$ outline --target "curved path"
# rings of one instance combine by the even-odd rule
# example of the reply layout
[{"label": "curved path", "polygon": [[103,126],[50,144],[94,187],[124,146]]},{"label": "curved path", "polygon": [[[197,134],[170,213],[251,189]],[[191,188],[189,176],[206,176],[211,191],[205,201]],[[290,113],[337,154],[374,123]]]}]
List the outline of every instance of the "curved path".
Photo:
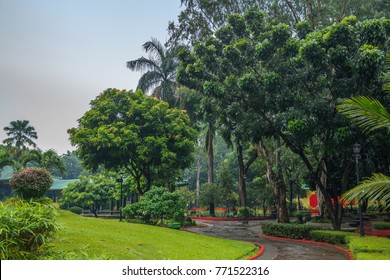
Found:
[{"label": "curved path", "polygon": [[200,233],[205,235],[229,239],[251,242],[256,242],[261,244],[265,247],[264,252],[257,260],[348,260],[349,256],[344,252],[333,247],[297,242],[293,242],[285,240],[274,240],[261,235],[261,224],[265,221],[251,221],[247,224],[244,224],[240,221],[200,221],[198,222],[207,226],[205,227],[201,227],[187,228],[186,230],[191,232]]}]

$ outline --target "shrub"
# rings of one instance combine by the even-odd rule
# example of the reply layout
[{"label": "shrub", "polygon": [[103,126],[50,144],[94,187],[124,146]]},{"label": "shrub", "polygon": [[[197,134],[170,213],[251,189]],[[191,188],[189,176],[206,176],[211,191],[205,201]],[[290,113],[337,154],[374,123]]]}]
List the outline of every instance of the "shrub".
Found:
[{"label": "shrub", "polygon": [[169,218],[184,216],[184,209],[186,202],[178,192],[171,193],[168,189],[161,187],[154,187],[147,192],[140,198],[139,202],[128,205],[122,209],[124,214],[128,218],[140,217],[144,222],[152,224],[156,224],[160,220],[162,224],[164,219],[171,219]]},{"label": "shrub", "polygon": [[10,185],[17,194],[24,199],[28,200],[32,198],[38,198],[43,196],[45,192],[49,189],[52,184],[53,180],[51,175],[46,169],[42,168],[31,167],[27,167],[19,172],[15,173],[12,177],[10,181]]},{"label": "shrub", "polygon": [[333,244],[347,244],[347,237],[350,236],[355,236],[356,234],[352,232],[339,231],[327,230],[312,230],[310,233],[310,238],[315,241],[319,242],[323,242]]},{"label": "shrub", "polygon": [[375,259],[390,260],[390,239],[381,237],[367,236],[363,238],[357,236],[355,237],[348,237],[348,246],[349,250],[353,253],[354,258],[359,260],[370,259]]},{"label": "shrub", "polygon": [[306,239],[310,237],[310,231],[315,229],[314,227],[298,224],[294,224],[274,223],[264,223],[262,226],[262,230],[264,234],[274,236],[286,238],[297,239]]},{"label": "shrub", "polygon": [[20,200],[14,200],[9,203],[0,203],[0,256],[2,260],[23,259],[38,259],[47,252],[47,243],[53,235],[59,228],[54,219],[56,211],[53,206],[34,202],[27,202]]},{"label": "shrub", "polygon": [[83,208],[76,206],[72,206],[74,207],[70,207],[69,210],[71,212],[76,214],[81,215],[83,211]]},{"label": "shrub", "polygon": [[307,211],[297,211],[295,215],[295,216],[297,219],[298,223],[305,223],[311,220],[311,213]]},{"label": "shrub", "polygon": [[390,222],[373,222],[372,224],[374,229],[383,230],[390,230]]},{"label": "shrub", "polygon": [[240,208],[238,208],[238,216],[244,218],[251,217],[255,217],[256,215],[256,211],[253,209],[246,207],[247,208],[242,207]]}]

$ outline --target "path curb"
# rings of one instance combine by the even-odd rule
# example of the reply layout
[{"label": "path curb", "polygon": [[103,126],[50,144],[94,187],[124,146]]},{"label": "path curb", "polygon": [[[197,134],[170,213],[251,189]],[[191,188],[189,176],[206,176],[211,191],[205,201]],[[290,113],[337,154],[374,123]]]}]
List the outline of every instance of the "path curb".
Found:
[{"label": "path curb", "polygon": [[259,257],[263,254],[265,248],[262,244],[254,242],[250,242],[253,244],[259,247],[260,248],[259,252],[255,255],[248,258],[246,259],[249,260],[253,260]]}]

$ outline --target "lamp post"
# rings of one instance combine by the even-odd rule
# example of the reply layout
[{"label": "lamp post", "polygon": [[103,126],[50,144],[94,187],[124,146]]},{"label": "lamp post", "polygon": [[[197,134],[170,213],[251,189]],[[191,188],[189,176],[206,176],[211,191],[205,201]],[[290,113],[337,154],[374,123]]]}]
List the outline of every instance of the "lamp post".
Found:
[{"label": "lamp post", "polygon": [[[355,160],[356,172],[356,177],[357,185],[358,185],[360,180],[359,175],[359,161],[361,158],[360,151],[361,149],[361,145],[357,143],[356,142],[353,146],[353,159]],[[359,228],[360,236],[363,237],[364,237],[365,232],[364,231],[363,220],[362,205],[361,198],[359,201]]]},{"label": "lamp post", "polygon": [[122,215],[123,193],[123,177],[124,173],[122,172],[119,173],[120,177],[115,180],[120,183],[120,203],[119,207],[120,213],[120,220],[118,221],[122,222]]}]

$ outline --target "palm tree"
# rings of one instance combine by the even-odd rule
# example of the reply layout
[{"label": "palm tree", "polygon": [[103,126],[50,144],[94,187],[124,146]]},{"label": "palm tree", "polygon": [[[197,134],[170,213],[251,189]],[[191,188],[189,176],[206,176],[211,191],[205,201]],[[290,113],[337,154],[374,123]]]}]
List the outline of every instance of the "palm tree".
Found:
[{"label": "palm tree", "polygon": [[[378,100],[364,96],[359,96],[348,99],[344,99],[337,108],[339,112],[345,115],[367,132],[371,132],[380,129],[386,129],[390,133],[390,114],[382,104]],[[384,202],[384,209],[390,209],[390,177],[380,174],[374,174],[372,177],[364,181],[354,188],[350,190],[344,195],[345,199],[349,201],[358,200],[364,200],[368,199],[373,201]],[[390,94],[390,81],[386,81],[383,86],[383,90],[389,94]],[[388,52],[385,61],[386,65],[390,68],[390,52]]]},{"label": "palm tree", "polygon": [[49,170],[52,169],[56,169],[61,172],[59,173],[64,173],[65,170],[64,163],[61,157],[52,149],[43,152],[40,150],[30,150],[24,153],[20,160],[21,164],[25,167],[29,165],[35,165]]},{"label": "palm tree", "polygon": [[9,146],[16,146],[19,150],[23,150],[28,147],[25,145],[36,147],[35,141],[34,143],[32,139],[37,139],[37,133],[34,127],[30,126],[28,120],[19,120],[15,121],[11,121],[9,127],[4,127],[6,134],[10,137],[6,139],[2,142]]},{"label": "palm tree", "polygon": [[157,39],[153,38],[151,40],[143,44],[143,49],[150,54],[148,58],[143,57],[127,62],[127,67],[131,70],[145,72],[141,77],[138,83],[137,89],[141,89],[145,92],[151,92],[151,95],[162,100],[167,102],[171,107],[175,106],[177,102],[176,89],[177,86],[176,81],[176,75],[179,62],[174,49],[166,49]]}]

